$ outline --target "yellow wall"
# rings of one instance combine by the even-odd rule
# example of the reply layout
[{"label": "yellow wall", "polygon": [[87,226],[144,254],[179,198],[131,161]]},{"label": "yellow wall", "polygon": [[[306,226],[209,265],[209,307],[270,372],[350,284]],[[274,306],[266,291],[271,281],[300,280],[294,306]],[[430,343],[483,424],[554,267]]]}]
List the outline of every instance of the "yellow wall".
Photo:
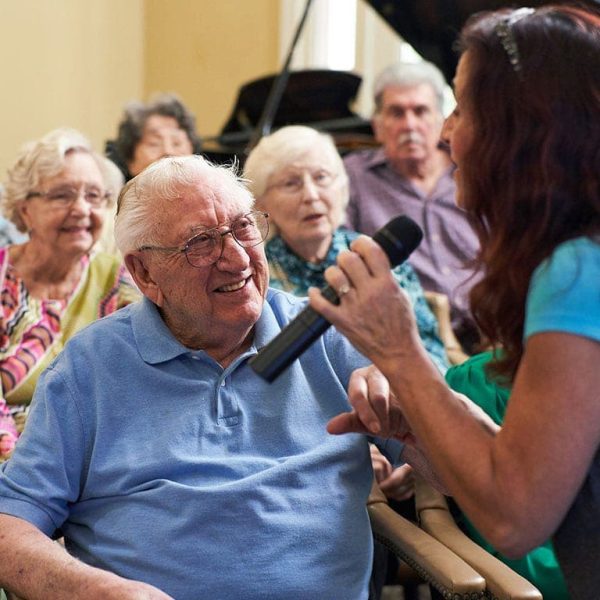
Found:
[{"label": "yellow wall", "polygon": [[5,179],[6,169],[14,160],[21,145],[59,126],[73,126],[86,134],[98,150],[103,150],[105,140],[114,137],[124,104],[133,99],[145,100],[156,91],[176,91],[196,115],[200,134],[218,134],[234,104],[241,83],[278,70],[279,0],[0,0],[0,54],[2,61],[0,72],[0,182]]},{"label": "yellow wall", "polygon": [[279,68],[278,57],[279,0],[146,0],[145,88],[148,92],[176,90],[196,115],[199,133],[214,135],[220,131],[234,105],[239,87],[247,81],[275,72]]},{"label": "yellow wall", "polygon": [[113,133],[124,99],[138,97],[143,91],[143,0],[0,0],[0,55],[3,59],[0,74],[0,181],[5,179],[6,167],[13,162],[21,145],[59,126],[73,126],[85,133],[100,151],[105,139]]}]

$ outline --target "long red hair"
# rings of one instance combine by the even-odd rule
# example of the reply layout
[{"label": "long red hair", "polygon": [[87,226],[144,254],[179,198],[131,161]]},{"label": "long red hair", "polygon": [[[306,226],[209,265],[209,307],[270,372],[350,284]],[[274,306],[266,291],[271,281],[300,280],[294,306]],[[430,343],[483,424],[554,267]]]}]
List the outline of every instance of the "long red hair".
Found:
[{"label": "long red hair", "polygon": [[462,171],[464,204],[473,217],[481,245],[478,263],[486,275],[473,287],[470,298],[473,314],[484,335],[501,350],[492,366],[492,373],[512,380],[522,355],[526,297],[533,271],[562,242],[580,236],[600,237],[600,16],[592,11],[568,6],[553,5],[543,7],[510,25],[510,33],[518,51],[518,69],[511,63],[496,26],[511,12],[506,10],[476,15],[464,26],[459,42],[460,51],[469,53],[471,67],[465,91],[474,119],[475,142]]}]

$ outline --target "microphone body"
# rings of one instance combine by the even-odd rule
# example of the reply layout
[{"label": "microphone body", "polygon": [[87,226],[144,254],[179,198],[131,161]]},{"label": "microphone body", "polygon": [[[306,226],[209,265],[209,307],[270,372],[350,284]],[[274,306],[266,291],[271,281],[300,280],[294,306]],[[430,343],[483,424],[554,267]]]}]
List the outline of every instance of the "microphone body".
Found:
[{"label": "microphone body", "polygon": [[[248,364],[258,375],[267,381],[271,382],[329,328],[331,324],[320,314],[308,306],[299,314],[270,342],[249,360]],[[398,216],[374,234],[373,239],[383,248],[394,267],[404,262],[419,244],[423,235],[421,228],[411,219],[405,216]],[[322,291],[323,296],[335,305],[339,304],[340,300],[333,288],[326,286]]]}]

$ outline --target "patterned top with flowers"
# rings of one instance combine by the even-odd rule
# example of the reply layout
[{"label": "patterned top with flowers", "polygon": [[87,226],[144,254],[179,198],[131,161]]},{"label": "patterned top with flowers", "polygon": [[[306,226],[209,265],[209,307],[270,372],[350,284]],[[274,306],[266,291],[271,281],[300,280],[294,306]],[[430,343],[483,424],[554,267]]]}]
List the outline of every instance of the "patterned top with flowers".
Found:
[{"label": "patterned top with flowers", "polygon": [[31,401],[39,375],[59,353],[72,335],[95,320],[109,314],[139,298],[140,294],[128,273],[117,257],[102,253],[81,258],[83,269],[80,281],[67,300],[32,298],[24,283],[10,262],[8,247],[2,247],[0,251],[0,279],[2,283],[0,296],[0,432],[8,432],[15,437],[21,431],[28,405]]}]

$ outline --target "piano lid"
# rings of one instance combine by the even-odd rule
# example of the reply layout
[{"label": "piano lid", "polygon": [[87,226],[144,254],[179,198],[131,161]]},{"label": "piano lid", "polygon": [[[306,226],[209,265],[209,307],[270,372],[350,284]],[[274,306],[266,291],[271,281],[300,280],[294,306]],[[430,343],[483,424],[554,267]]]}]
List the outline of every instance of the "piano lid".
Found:
[{"label": "piano lid", "polygon": [[[438,66],[449,83],[453,80],[458,60],[458,56],[454,49],[454,45],[459,32],[466,21],[473,14],[483,11],[495,10],[504,7],[517,7],[525,5],[533,8],[546,4],[569,3],[569,0],[429,0],[365,0],[381,17],[395,31],[423,57]],[[600,8],[600,0],[579,0],[583,3]]]},{"label": "piano lid", "polygon": [[[361,76],[342,71],[317,69],[290,72],[284,93],[273,121],[275,127],[311,121],[321,121],[347,118],[356,116],[349,106],[355,98],[361,83]],[[240,89],[236,104],[231,115],[222,129],[223,134],[246,129],[253,129],[259,120],[276,77],[272,75],[246,83]]]},{"label": "piano lid", "polygon": [[[353,111],[352,106],[362,82],[362,77],[349,72],[323,69],[308,69],[290,72],[280,101],[273,117],[273,130],[291,124],[304,124],[331,134],[342,153],[374,143],[370,122]],[[234,107],[220,133],[216,138],[205,138],[202,152],[214,160],[221,161],[224,155],[235,154],[239,162],[243,164],[243,156],[261,118],[270,93],[278,75],[270,75],[246,83],[241,87]]]},{"label": "piano lid", "polygon": [[[290,124],[304,124],[332,133],[342,153],[356,148],[360,144],[373,145],[370,123],[352,111],[351,106],[362,80],[358,75],[341,71],[323,70],[307,70],[290,72],[286,70],[293,50],[293,43],[282,73],[248,82],[241,87],[236,103],[219,136],[205,139],[203,151],[218,161],[220,154],[236,154],[242,163],[248,148],[248,143],[256,134],[271,92],[275,88],[282,74],[286,75],[281,99],[273,105],[268,122],[275,128]],[[381,17],[392,28],[422,56],[437,65],[450,84],[454,76],[458,59],[454,46],[459,32],[467,19],[474,13],[506,7],[517,7],[523,4],[533,7],[554,3],[569,3],[570,0],[458,0],[365,0]],[[600,0],[577,0],[583,4],[600,8]],[[304,17],[294,39],[294,44],[302,30]],[[305,16],[312,1],[307,0]],[[213,155],[211,144],[218,146]]]}]

